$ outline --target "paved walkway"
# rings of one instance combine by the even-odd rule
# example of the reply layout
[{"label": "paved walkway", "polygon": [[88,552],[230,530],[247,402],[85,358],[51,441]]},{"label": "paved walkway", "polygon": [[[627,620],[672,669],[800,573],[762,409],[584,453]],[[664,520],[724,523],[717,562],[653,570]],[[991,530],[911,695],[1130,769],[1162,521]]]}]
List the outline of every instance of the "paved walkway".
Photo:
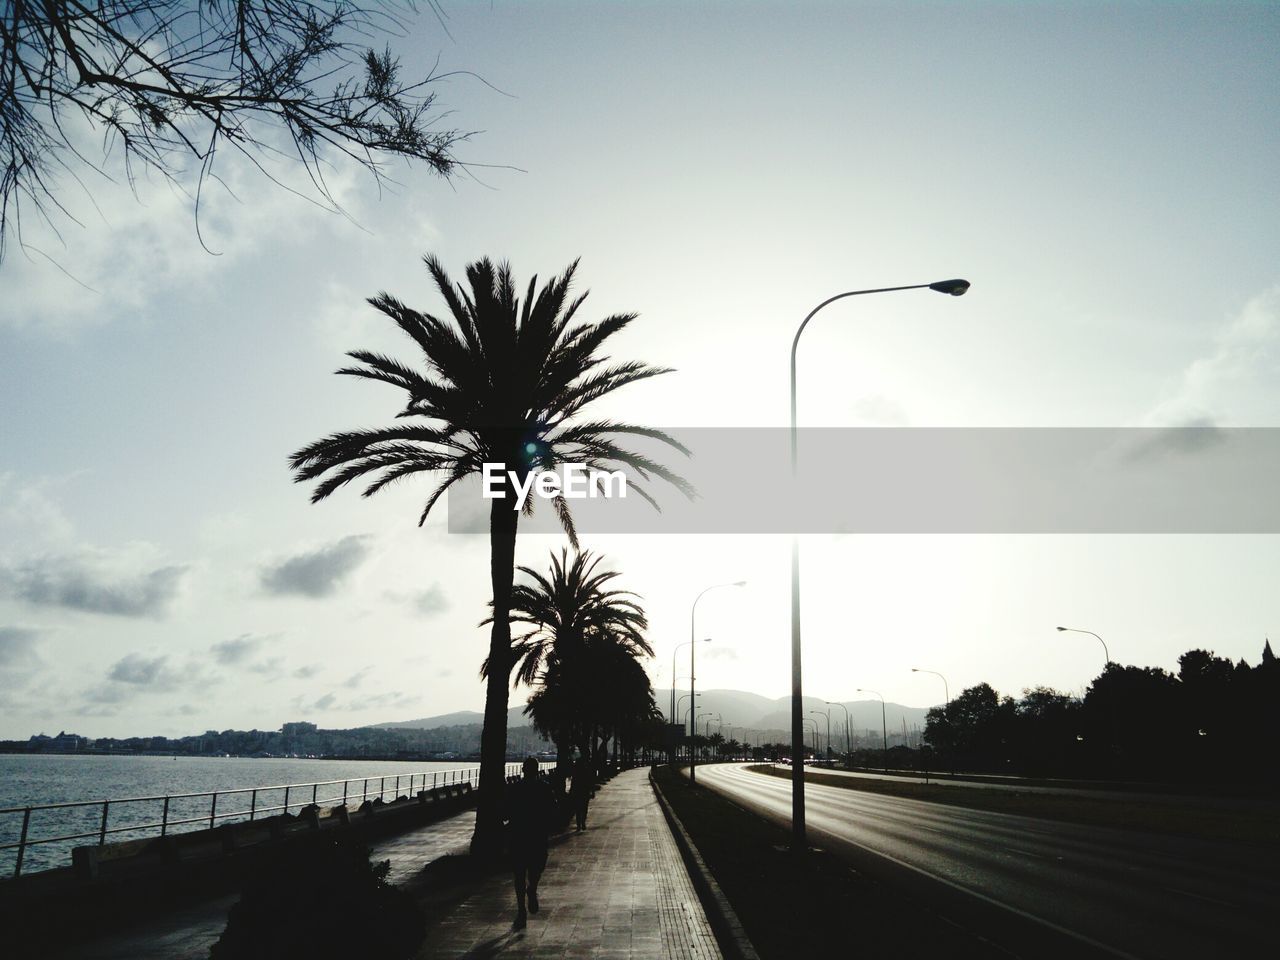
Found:
[{"label": "paved walkway", "polygon": [[540,913],[529,915],[526,930],[514,931],[515,899],[510,875],[492,878],[434,927],[417,960],[496,958],[593,958],[597,960],[719,960],[721,953],[648,780],[646,768],[621,773],[600,788],[591,803],[586,833],[570,832],[552,845],[548,867],[539,886]]},{"label": "paved walkway", "polygon": [[[511,877],[506,872],[481,882],[477,892],[457,906],[435,926],[418,956],[419,960],[470,958],[597,958],[603,960],[720,960],[721,954],[650,785],[646,769],[623,772],[600,788],[591,804],[587,832],[554,838],[547,870],[539,886],[541,912],[529,916],[526,930],[513,931],[515,904]],[[59,960],[204,960],[225,924],[227,912],[238,897],[232,895],[193,905],[55,953]],[[474,810],[373,843],[373,860],[391,859],[391,882],[411,881],[427,864],[447,854],[466,853],[474,823]]]}]

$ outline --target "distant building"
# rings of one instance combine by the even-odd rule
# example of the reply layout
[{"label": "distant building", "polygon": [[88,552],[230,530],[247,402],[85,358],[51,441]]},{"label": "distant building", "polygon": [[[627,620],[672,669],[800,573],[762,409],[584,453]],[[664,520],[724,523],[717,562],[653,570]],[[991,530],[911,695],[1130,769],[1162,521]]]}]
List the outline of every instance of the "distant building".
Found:
[{"label": "distant building", "polygon": [[300,722],[287,722],[282,725],[281,732],[284,737],[288,738],[317,732],[317,726],[315,723],[299,721]]},{"label": "distant building", "polygon": [[32,736],[29,741],[33,750],[38,752],[57,753],[74,753],[84,749],[87,744],[87,740],[81,736],[64,732],[60,732],[55,738],[40,734]]}]

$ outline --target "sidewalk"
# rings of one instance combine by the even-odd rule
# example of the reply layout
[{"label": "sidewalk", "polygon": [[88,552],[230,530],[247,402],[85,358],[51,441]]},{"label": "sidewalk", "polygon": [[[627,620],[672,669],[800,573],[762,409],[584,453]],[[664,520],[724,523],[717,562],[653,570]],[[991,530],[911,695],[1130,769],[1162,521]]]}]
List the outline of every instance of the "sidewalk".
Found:
[{"label": "sidewalk", "polygon": [[553,839],[548,866],[539,886],[540,913],[529,915],[526,930],[514,931],[515,901],[511,877],[505,873],[484,882],[481,889],[434,926],[417,960],[457,960],[461,958],[595,958],[599,960],[719,960],[721,953],[648,780],[647,768],[623,772],[601,787],[591,804],[586,832]]},{"label": "sidewalk", "polygon": [[[599,789],[590,807],[587,832],[553,838],[548,867],[539,886],[541,912],[529,916],[527,930],[513,931],[515,904],[511,875],[504,871],[480,882],[477,892],[455,907],[435,925],[416,958],[598,958],[602,960],[720,960],[721,953],[649,783],[647,768],[620,773]],[[47,956],[65,960],[204,960],[226,923],[227,912],[238,896],[228,895],[184,908],[61,950],[51,945]],[[475,812],[471,811],[373,843],[373,860],[391,859],[391,882],[411,884],[426,865],[448,854],[466,853],[473,828]]]}]

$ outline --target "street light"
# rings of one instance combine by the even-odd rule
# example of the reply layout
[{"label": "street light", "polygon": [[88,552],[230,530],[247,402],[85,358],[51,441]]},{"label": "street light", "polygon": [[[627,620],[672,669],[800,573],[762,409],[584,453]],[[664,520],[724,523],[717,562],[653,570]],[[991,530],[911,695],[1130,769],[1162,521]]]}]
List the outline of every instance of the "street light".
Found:
[{"label": "street light", "polygon": [[[945,677],[940,672],[912,667],[910,671],[928,673],[941,678],[944,685],[944,692],[946,699],[946,705],[943,716],[943,725],[944,729],[949,729],[949,686]],[[954,777],[955,773],[954,760],[954,755],[950,755],[952,776]]]},{"label": "street light", "polygon": [[[682,728],[682,733],[685,724],[688,718],[693,712],[695,708],[694,705],[696,698],[701,696],[701,694],[692,695],[690,694],[682,694],[677,702],[682,702],[686,699],[690,699],[690,706],[680,718],[680,724]],[[693,750],[691,737],[689,745],[689,751],[691,755]]]},{"label": "street light", "polygon": [[[745,586],[746,580],[726,583],[714,584],[703,589],[695,598],[691,606],[690,635],[689,643],[691,647],[690,656],[690,688],[692,693],[695,687],[694,654],[696,650],[696,643],[694,643],[697,605],[701,598],[709,591],[723,587],[740,587]],[[691,754],[690,771],[690,786],[695,783],[695,764]]]},{"label": "street light", "polygon": [[857,692],[866,692],[871,693],[876,696],[881,700],[882,708],[882,730],[883,760],[884,772],[888,774],[887,741],[887,728],[885,716],[885,705],[883,696],[874,690],[859,688]]},{"label": "street light", "polygon": [[[696,723],[704,717],[709,717],[714,715],[710,712],[698,713],[691,723],[692,735],[691,733],[690,756],[691,768],[693,762],[693,758],[696,753],[696,745],[693,741],[696,737]],[[708,724],[708,737],[709,735],[709,722]]]},{"label": "street light", "polygon": [[1102,644],[1105,659],[1104,664],[1104,672],[1106,667],[1111,662],[1105,642],[1100,636],[1092,631],[1067,627],[1059,626],[1055,629],[1060,632],[1074,632],[1086,634],[1093,636]]},{"label": "street light", "polygon": [[[802,718],[804,723],[812,724],[815,736],[814,749],[815,758],[816,760],[819,747],[818,741],[819,733],[818,726],[815,720],[806,717]],[[803,737],[802,739],[802,746],[803,744]]]},{"label": "street light", "polygon": [[[694,642],[692,641],[686,641],[678,645],[673,651],[673,665],[671,694],[672,708],[670,719],[671,724],[676,722],[676,684],[681,678],[677,678],[676,657],[680,649]],[[710,638],[704,638],[702,642],[710,642]]]},{"label": "street light", "polygon": [[922,669],[923,668],[911,668],[911,672],[922,672],[931,674],[939,677],[944,682],[944,693],[946,697],[946,705],[949,709],[949,704],[950,700],[949,695],[949,687],[945,678],[942,674],[935,671]]},{"label": "street light", "polygon": [[[803,757],[800,748],[803,744],[802,650],[800,612],[800,563],[798,535],[793,534],[791,548],[791,635],[792,677],[791,727],[792,741],[792,850],[798,853],[806,849]],[[800,338],[807,325],[819,311],[835,301],[854,296],[917,289],[928,289],[953,296],[961,296],[970,288],[969,280],[953,279],[924,284],[847,291],[828,298],[817,305],[804,319],[796,330],[790,352],[790,457],[793,480],[797,474],[797,353]]]},{"label": "street light", "polygon": [[827,731],[827,749],[824,757],[828,759],[831,751],[830,718],[830,711],[823,711],[811,710],[810,713],[816,715],[822,715],[826,717]]},{"label": "street light", "polygon": [[826,704],[840,706],[845,713],[846,723],[846,748],[847,766],[851,761],[851,751],[850,732],[851,722],[849,713],[844,703],[827,701]]}]

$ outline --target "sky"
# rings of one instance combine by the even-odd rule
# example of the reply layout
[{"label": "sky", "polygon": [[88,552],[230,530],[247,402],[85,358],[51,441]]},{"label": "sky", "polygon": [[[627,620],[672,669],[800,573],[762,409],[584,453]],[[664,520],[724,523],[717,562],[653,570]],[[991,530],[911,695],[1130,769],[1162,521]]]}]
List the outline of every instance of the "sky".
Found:
[{"label": "sky", "polygon": [[[469,166],[451,182],[401,165],[382,192],[360,170],[336,166],[330,179],[349,216],[336,216],[277,188],[228,154],[220,171],[229,188],[204,194],[198,242],[190,198],[160,181],[88,180],[92,203],[65,181],[67,202],[82,224],[29,233],[0,266],[0,737],[73,731],[89,736],[176,735],[308,720],[333,728],[482,708],[487,539],[445,531],[445,511],[416,527],[427,484],[404,484],[367,501],[348,491],[315,506],[287,470],[288,453],[333,430],[387,423],[400,400],[390,388],[332,376],[349,348],[414,353],[365,299],[385,290],[424,310],[441,308],[420,258],[434,252],[456,278],[481,255],[510,261],[519,281],[553,276],[578,256],[587,314],[640,313],[613,351],[677,370],[608,398],[601,412],[663,427],[785,427],[789,348],[797,323],[834,292],[966,277],[974,286],[960,299],[915,290],[832,304],[808,328],[799,352],[799,421],[806,426],[993,427],[1280,426],[1280,57],[1280,6],[1263,3],[445,3],[443,24],[427,9],[397,46],[409,71],[457,71],[437,87],[446,123],[475,133],[458,151]],[[831,700],[862,700],[861,687],[914,707],[942,702],[941,672],[952,694],[984,680],[1006,695],[1041,684],[1080,694],[1104,663],[1093,637],[1055,632],[1060,624],[1100,633],[1115,661],[1172,668],[1194,646],[1256,664],[1267,634],[1280,634],[1278,536],[950,535],[806,535],[802,544],[805,693]],[[698,606],[699,685],[784,697],[790,690],[788,538],[777,535],[597,535],[583,544],[606,555],[649,610],[655,686],[671,684],[673,650],[690,636],[690,603],[708,585],[746,579],[747,587],[709,592]],[[562,536],[521,537],[518,562],[542,567]]]}]

